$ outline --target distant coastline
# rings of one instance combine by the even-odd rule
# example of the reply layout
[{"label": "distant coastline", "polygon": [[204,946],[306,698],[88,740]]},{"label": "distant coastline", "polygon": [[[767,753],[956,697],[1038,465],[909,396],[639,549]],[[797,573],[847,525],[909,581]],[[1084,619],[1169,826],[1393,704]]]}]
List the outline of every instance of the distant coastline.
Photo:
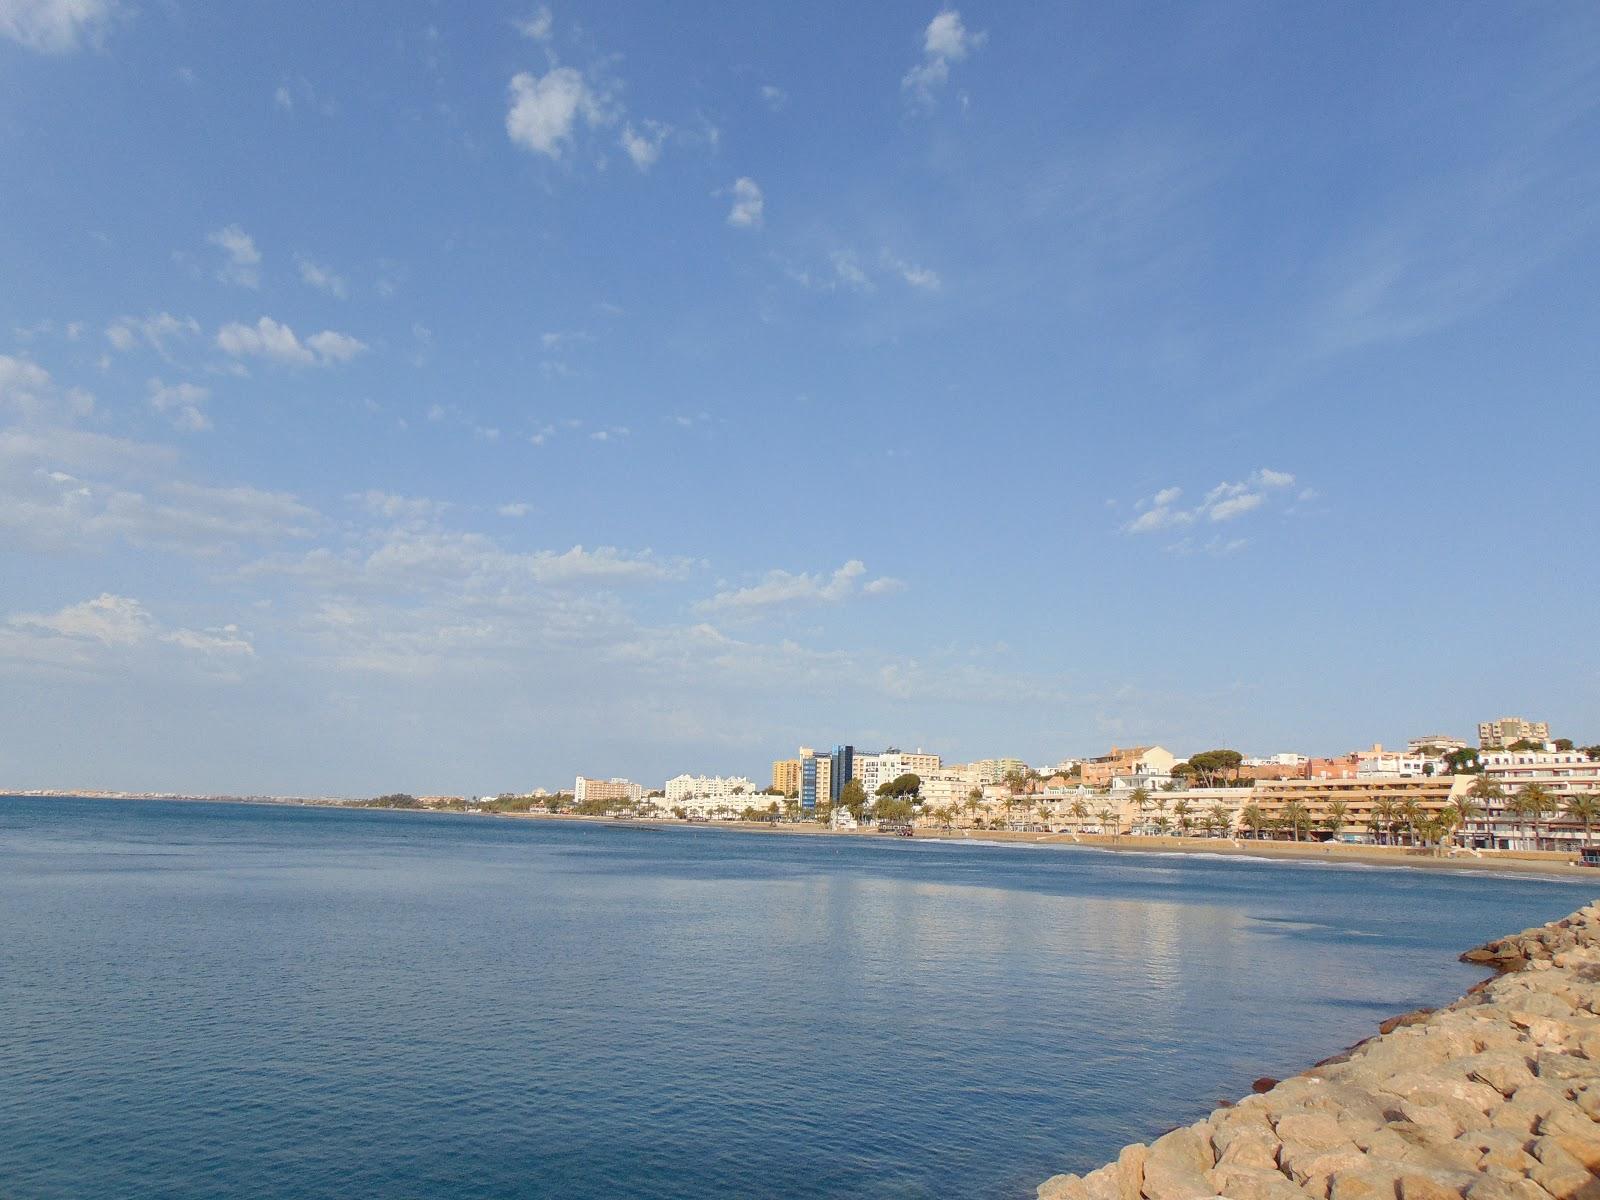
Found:
[{"label": "distant coastline", "polygon": [[[1523,874],[1600,881],[1600,871],[1578,865],[1561,852],[1505,851],[1436,856],[1407,847],[1334,843],[1220,838],[1051,834],[994,830],[917,830],[915,840],[1138,854],[1179,854],[1338,865]],[[890,843],[900,841],[873,829],[835,830],[812,823],[781,823],[734,821],[688,822],[668,819],[596,817],[538,812],[484,813],[446,809],[387,808],[345,797],[211,795],[147,792],[32,790],[0,791],[0,798],[132,800],[228,803],[275,806],[333,808],[384,813],[428,813],[433,815],[543,821],[611,827],[758,833],[768,835],[842,838]]]}]

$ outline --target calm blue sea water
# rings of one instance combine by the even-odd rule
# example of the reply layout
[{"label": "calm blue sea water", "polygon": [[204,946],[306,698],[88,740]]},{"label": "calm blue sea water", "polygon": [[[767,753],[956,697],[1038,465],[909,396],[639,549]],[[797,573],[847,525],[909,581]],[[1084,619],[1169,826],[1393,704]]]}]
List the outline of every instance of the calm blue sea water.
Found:
[{"label": "calm blue sea water", "polygon": [[1384,1015],[1453,997],[1481,975],[1453,960],[1472,943],[1566,913],[1589,898],[1583,885],[1434,873],[895,841],[878,842],[459,817],[183,803],[0,799],[0,1196],[61,1197],[1024,1196],[1049,1173],[1097,1164],[1122,1144],[1196,1117],[1261,1074],[1285,1075],[1367,1034]]}]

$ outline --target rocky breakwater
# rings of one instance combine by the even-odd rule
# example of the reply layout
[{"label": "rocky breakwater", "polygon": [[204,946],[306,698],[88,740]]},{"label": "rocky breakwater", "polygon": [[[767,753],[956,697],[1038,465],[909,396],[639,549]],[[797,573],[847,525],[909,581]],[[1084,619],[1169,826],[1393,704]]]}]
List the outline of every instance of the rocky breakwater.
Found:
[{"label": "rocky breakwater", "polygon": [[1445,1009],[1414,1013],[1384,1022],[1378,1035],[1304,1073],[1211,1113],[1205,1120],[1122,1150],[1115,1162],[1084,1175],[1056,1175],[1037,1188],[1039,1200],[1172,1200],[1219,1196],[1248,1200],[1600,1200],[1600,908],[1599,902],[1559,921],[1490,943],[1462,957],[1503,970]]}]

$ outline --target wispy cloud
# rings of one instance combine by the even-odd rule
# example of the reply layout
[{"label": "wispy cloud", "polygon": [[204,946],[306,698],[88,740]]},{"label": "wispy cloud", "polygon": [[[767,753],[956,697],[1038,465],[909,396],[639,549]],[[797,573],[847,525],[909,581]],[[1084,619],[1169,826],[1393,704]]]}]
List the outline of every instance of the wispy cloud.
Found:
[{"label": "wispy cloud", "polygon": [[222,251],[223,261],[217,272],[217,278],[222,281],[251,288],[259,288],[262,257],[252,237],[236,223],[209,233],[205,241]]},{"label": "wispy cloud", "polygon": [[221,327],[216,336],[217,347],[234,358],[256,357],[292,366],[326,366],[348,362],[369,349],[364,343],[349,335],[326,329],[301,341],[290,327],[264,315],[252,326],[234,322]]},{"label": "wispy cloud", "polygon": [[764,194],[759,185],[750,177],[740,177],[730,187],[733,203],[727,217],[727,223],[737,228],[759,229],[764,221]]},{"label": "wispy cloud", "polygon": [[1137,515],[1123,526],[1123,531],[1130,534],[1146,534],[1185,528],[1201,524],[1219,524],[1234,521],[1265,506],[1272,498],[1287,495],[1295,484],[1295,476],[1289,473],[1262,467],[1243,480],[1222,482],[1208,490],[1198,503],[1191,505],[1182,504],[1183,490],[1176,486],[1165,488],[1135,504]]},{"label": "wispy cloud", "polygon": [[296,255],[297,269],[302,282],[313,288],[340,299],[346,298],[348,294],[347,280],[332,270],[303,255]]},{"label": "wispy cloud", "polygon": [[48,54],[66,54],[85,44],[95,44],[122,9],[119,0],[0,0],[0,35],[36,52]]},{"label": "wispy cloud", "polygon": [[830,574],[794,573],[779,569],[770,571],[760,583],[746,587],[725,589],[695,605],[699,611],[751,614],[797,606],[837,604],[855,595],[884,596],[903,589],[905,583],[891,577],[865,578],[867,571],[863,561],[852,559]]},{"label": "wispy cloud", "polygon": [[923,33],[923,59],[906,73],[901,82],[902,91],[913,104],[924,109],[931,109],[937,104],[937,93],[948,83],[951,63],[963,61],[987,41],[987,32],[974,32],[967,29],[959,13],[954,10],[944,10],[934,17]]}]

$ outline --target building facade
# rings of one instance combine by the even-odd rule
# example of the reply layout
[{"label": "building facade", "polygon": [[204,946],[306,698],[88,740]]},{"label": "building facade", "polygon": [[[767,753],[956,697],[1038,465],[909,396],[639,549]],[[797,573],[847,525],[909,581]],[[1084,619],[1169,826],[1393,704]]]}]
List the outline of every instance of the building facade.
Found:
[{"label": "building facade", "polygon": [[801,761],[797,758],[773,761],[772,767],[771,786],[781,792],[786,796],[797,795],[800,789]]},{"label": "building facade", "polygon": [[819,800],[825,804],[831,804],[833,799],[832,782],[832,756],[819,753],[809,747],[801,747],[799,752],[800,774],[799,799],[803,811],[812,812],[817,808]]},{"label": "building facade", "polygon": [[1305,809],[1313,830],[1325,830],[1335,802],[1343,802],[1342,835],[1365,835],[1386,818],[1390,803],[1397,810],[1411,802],[1424,815],[1437,815],[1455,799],[1466,794],[1472,786],[1472,776],[1445,776],[1421,777],[1371,776],[1365,777],[1264,781],[1256,784],[1250,802],[1257,806],[1266,822],[1284,819],[1290,803],[1298,803]]},{"label": "building facade", "polygon": [[578,775],[574,787],[574,802],[580,804],[591,801],[596,803],[622,801],[636,804],[644,798],[644,787],[624,778],[614,778],[606,780],[588,778]]},{"label": "building facade", "polygon": [[747,777],[694,776],[683,774],[667,781],[665,788],[665,798],[670,805],[694,798],[713,800],[725,800],[736,796],[741,798],[753,795],[757,790],[752,782]]},{"label": "building facade", "polygon": [[1141,746],[1122,748],[1113,746],[1109,754],[1084,761],[1081,765],[1081,782],[1091,788],[1110,786],[1117,777],[1140,776],[1170,780],[1171,771],[1177,760],[1171,752],[1160,746]]},{"label": "building facade", "polygon": [[1479,748],[1485,750],[1502,750],[1518,741],[1530,740],[1543,744],[1549,740],[1549,725],[1545,722],[1531,722],[1519,717],[1503,717],[1493,721],[1481,722],[1478,727]]}]

